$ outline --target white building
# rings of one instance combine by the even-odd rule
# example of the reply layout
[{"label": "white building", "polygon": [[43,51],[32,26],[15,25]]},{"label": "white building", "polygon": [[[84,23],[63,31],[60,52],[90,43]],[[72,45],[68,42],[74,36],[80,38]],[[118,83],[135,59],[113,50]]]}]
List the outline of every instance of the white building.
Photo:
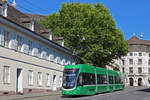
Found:
[{"label": "white building", "polygon": [[119,60],[119,64],[121,67],[121,69],[120,69],[124,74],[125,79],[124,81],[126,86],[150,86],[150,40],[144,40],[140,39],[135,36],[131,37],[127,42],[129,43],[129,52],[127,56],[121,58],[123,59]]},{"label": "white building", "polygon": [[0,74],[1,72],[0,79],[0,95],[7,94],[22,93],[33,92],[48,91],[60,89],[61,87],[62,82],[63,66],[67,64],[75,64],[74,60],[72,56],[72,51],[71,51],[64,47],[54,42],[53,43],[52,32],[49,30],[47,30],[41,25],[33,18],[29,17],[28,15],[21,12],[9,5],[8,6],[7,0],[0,0]]}]

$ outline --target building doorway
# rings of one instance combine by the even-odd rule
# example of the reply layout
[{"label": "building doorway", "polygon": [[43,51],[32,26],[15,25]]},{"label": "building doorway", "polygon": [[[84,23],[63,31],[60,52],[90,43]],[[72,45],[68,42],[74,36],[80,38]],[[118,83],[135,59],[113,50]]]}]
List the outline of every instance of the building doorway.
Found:
[{"label": "building doorway", "polygon": [[56,75],[53,75],[53,86],[52,90],[55,91],[57,90],[56,85],[57,87],[56,82]]},{"label": "building doorway", "polygon": [[21,68],[17,68],[17,74],[16,87],[16,92],[19,93],[23,93],[23,83],[22,70]]},{"label": "building doorway", "polygon": [[133,78],[129,78],[130,86],[133,86],[134,82]]},{"label": "building doorway", "polygon": [[142,86],[142,78],[138,78],[138,86]]}]

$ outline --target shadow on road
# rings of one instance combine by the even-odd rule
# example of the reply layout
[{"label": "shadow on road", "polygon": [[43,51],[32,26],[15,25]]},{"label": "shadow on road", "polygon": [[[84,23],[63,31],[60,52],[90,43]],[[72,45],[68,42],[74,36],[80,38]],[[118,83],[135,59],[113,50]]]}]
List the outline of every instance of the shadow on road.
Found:
[{"label": "shadow on road", "polygon": [[150,92],[150,88],[145,88],[147,89],[136,90],[138,91],[149,92]]},{"label": "shadow on road", "polygon": [[[102,93],[98,93],[94,95],[71,95],[73,96],[69,95],[71,96],[63,95],[60,97],[62,98],[81,98],[93,96],[97,95],[111,93],[109,92],[104,92]],[[116,91],[115,91],[113,92],[118,92]]]},{"label": "shadow on road", "polygon": [[78,98],[87,97],[87,95],[80,95],[76,96],[61,96],[61,98]]}]

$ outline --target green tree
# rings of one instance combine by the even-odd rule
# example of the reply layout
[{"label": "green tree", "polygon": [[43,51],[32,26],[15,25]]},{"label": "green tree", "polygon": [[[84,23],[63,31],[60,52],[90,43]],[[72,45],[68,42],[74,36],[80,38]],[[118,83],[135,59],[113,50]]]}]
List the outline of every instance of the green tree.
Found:
[{"label": "green tree", "polygon": [[61,8],[58,13],[54,13],[48,16],[45,21],[41,22],[48,28],[52,29],[53,33],[57,36],[65,37],[64,38],[65,42],[65,46],[66,46],[73,51],[77,52],[78,59],[78,63],[84,63],[97,66],[102,66],[107,65],[115,59],[117,59],[121,57],[126,55],[128,51],[128,45],[126,41],[124,39],[123,34],[118,28],[117,30],[115,22],[113,19],[109,11],[103,4],[99,3],[93,5],[89,3],[88,4],[74,3],[68,4],[70,3],[63,3]]}]

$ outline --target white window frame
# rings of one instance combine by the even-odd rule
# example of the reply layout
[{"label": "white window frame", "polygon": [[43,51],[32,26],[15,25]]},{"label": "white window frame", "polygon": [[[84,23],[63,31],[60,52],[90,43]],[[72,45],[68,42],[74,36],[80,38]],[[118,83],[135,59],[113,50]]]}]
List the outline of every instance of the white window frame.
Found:
[{"label": "white window frame", "polygon": [[38,72],[38,85],[41,86],[42,86],[42,72]]},{"label": "white window frame", "polygon": [[10,84],[10,66],[6,66],[5,64],[3,71],[3,80],[4,84]]},{"label": "white window frame", "polygon": [[34,79],[33,74],[33,70],[28,70],[28,85],[33,85],[33,77]]},{"label": "white window frame", "polygon": [[50,74],[48,73],[46,73],[46,86],[50,86]]}]

